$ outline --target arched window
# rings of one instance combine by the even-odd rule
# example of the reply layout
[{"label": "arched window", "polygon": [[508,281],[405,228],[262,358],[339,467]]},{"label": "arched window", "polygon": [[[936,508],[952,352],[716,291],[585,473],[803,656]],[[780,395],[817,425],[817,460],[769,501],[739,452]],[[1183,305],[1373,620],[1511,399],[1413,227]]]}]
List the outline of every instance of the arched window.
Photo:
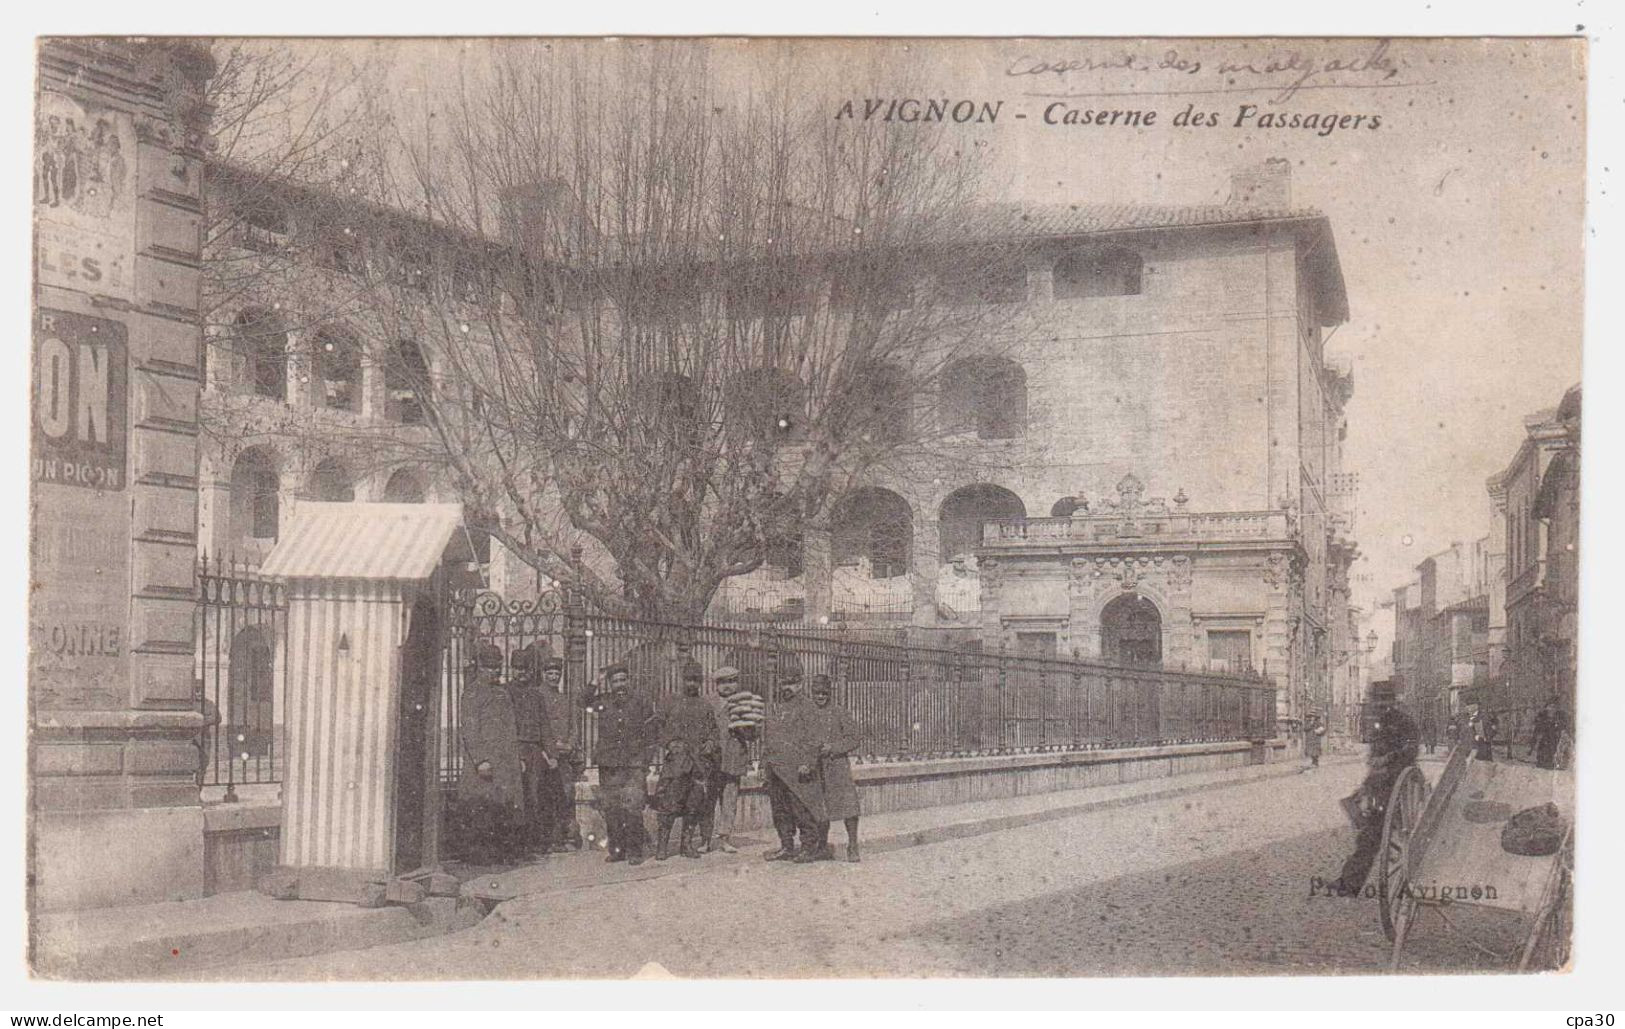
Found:
[{"label": "arched window", "polygon": [[634,375],[628,382],[627,410],[641,429],[657,438],[692,448],[698,445],[709,425],[710,417],[697,386],[690,377],[674,372],[659,372]]},{"label": "arched window", "polygon": [[276,539],[278,532],[280,483],[275,458],[269,451],[257,447],[244,450],[233,464],[230,483],[232,534],[239,539]]},{"label": "arched window", "polygon": [[347,466],[341,461],[335,458],[328,458],[319,463],[311,473],[307,492],[312,499],[328,502],[349,502],[355,499],[353,477]]},{"label": "arched window", "polygon": [[842,567],[868,565],[871,578],[889,578],[908,574],[912,553],[912,512],[907,502],[895,492],[878,488],[863,488],[848,494],[837,503],[832,513],[832,555],[835,566]]},{"label": "arched window", "polygon": [[1125,594],[1108,602],[1101,615],[1102,655],[1106,660],[1121,664],[1158,666],[1162,663],[1161,615],[1154,602],[1137,594]]},{"label": "arched window", "polygon": [[912,402],[906,373],[898,363],[888,362],[867,362],[856,369],[848,392],[849,412],[845,420],[858,433],[875,442],[890,443],[900,442],[908,437],[912,420]]},{"label": "arched window", "polygon": [[1024,369],[1012,360],[996,357],[973,357],[954,361],[944,371],[941,393],[941,415],[944,428],[950,432],[974,432],[981,439],[1005,439],[1018,437],[1024,431],[1027,415],[1027,383]]},{"label": "arched window", "polygon": [[755,439],[798,439],[805,430],[806,404],[806,387],[793,373],[780,369],[760,368],[742,372],[732,378],[727,385],[729,422]]},{"label": "arched window", "polygon": [[356,412],[361,411],[361,348],[354,338],[344,332],[333,329],[324,329],[317,333],[314,340],[314,363],[316,371],[317,406]]},{"label": "arched window", "polygon": [[1008,518],[1023,518],[1026,513],[1024,504],[1016,494],[996,485],[978,484],[957,489],[943,501],[938,514],[939,542],[939,559],[944,563],[972,552],[981,542],[984,522]]},{"label": "arched window", "polygon": [[410,340],[400,340],[389,354],[384,369],[387,417],[391,420],[406,425],[424,424],[425,419],[423,400],[429,385],[429,375],[427,363],[418,345]]},{"label": "arched window", "polygon": [[1086,502],[1075,496],[1066,496],[1056,501],[1051,509],[1050,516],[1056,518],[1069,518],[1081,511],[1086,514],[1089,510]]},{"label": "arched window", "polygon": [[234,321],[234,349],[243,356],[243,384],[256,395],[285,402],[287,398],[287,334],[281,330],[279,321],[273,313],[261,308],[249,308],[240,313]]},{"label": "arched window", "polygon": [[428,490],[423,475],[419,470],[412,468],[401,468],[392,473],[386,484],[382,499],[385,503],[424,503]]},{"label": "arched window", "polygon": [[1120,247],[1102,251],[1077,250],[1059,258],[1053,269],[1054,296],[1057,300],[1141,294],[1142,288],[1143,260],[1136,254]]}]

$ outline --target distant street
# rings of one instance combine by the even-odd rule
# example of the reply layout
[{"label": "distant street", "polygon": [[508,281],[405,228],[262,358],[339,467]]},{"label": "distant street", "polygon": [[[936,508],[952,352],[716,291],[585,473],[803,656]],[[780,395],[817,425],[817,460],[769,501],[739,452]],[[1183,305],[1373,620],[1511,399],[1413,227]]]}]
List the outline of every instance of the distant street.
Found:
[{"label": "distant street", "polygon": [[[470,930],[438,939],[261,965],[218,968],[203,973],[216,978],[516,978],[636,975],[652,962],[676,977],[914,976],[1355,973],[1382,969],[1388,952],[1373,901],[1309,897],[1311,876],[1333,877],[1353,838],[1333,801],[1353,788],[1362,765],[1345,757],[1315,772],[1263,780],[960,840],[875,854],[860,864],[779,865],[763,863],[758,845],[735,857],[668,861],[672,873],[656,879],[522,895]],[[1482,970],[1493,960],[1428,915],[1411,948],[1410,971]],[[1517,926],[1454,914],[1478,942],[1504,954],[1516,946]],[[598,855],[571,855],[558,862],[598,862]]]}]

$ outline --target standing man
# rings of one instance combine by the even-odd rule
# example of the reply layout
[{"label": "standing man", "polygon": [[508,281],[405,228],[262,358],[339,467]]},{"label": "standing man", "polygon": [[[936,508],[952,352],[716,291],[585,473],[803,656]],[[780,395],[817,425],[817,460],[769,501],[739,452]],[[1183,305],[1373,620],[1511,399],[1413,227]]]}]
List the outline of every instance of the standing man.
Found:
[{"label": "standing man", "polygon": [[1532,747],[1537,767],[1544,769],[1556,769],[1556,758],[1562,736],[1567,730],[1567,716],[1555,696],[1549,698],[1536,714],[1533,725]]},{"label": "standing man", "polygon": [[1494,762],[1494,746],[1498,722],[1493,713],[1488,712],[1481,704],[1475,711],[1472,724],[1475,760]]},{"label": "standing man", "polygon": [[708,794],[706,814],[701,823],[700,834],[707,841],[706,850],[736,853],[731,837],[737,813],[738,797],[742,778],[751,767],[750,744],[756,738],[758,714],[750,709],[758,705],[741,703],[740,671],[732,666],[724,666],[716,672],[717,691],[720,699],[717,714],[717,732],[720,744],[720,751]]},{"label": "standing man", "polygon": [[551,852],[553,842],[541,792],[541,777],[549,758],[546,752],[546,710],[540,680],[540,665],[546,650],[537,642],[533,642],[512,655],[513,682],[510,688],[515,713],[521,774],[524,820],[522,843],[533,855],[542,856]]},{"label": "standing man", "polygon": [[671,855],[671,835],[675,823],[681,819],[680,853],[687,858],[701,858],[697,840],[701,822],[705,817],[711,778],[715,772],[720,751],[716,710],[701,694],[704,675],[698,662],[684,661],[681,676],[681,694],[665,702],[657,718],[657,741],[661,754],[661,768],[653,803],[659,817],[655,860],[664,861]]},{"label": "standing man", "polygon": [[1436,712],[1430,704],[1422,720],[1421,731],[1422,744],[1428,754],[1432,756],[1437,746],[1439,733]]},{"label": "standing man", "polygon": [[1318,715],[1311,715],[1306,723],[1304,731],[1304,752],[1310,763],[1307,770],[1318,768],[1322,754],[1325,734],[1325,726]]},{"label": "standing man", "polygon": [[813,854],[807,860],[819,860],[818,827],[825,819],[823,797],[818,775],[817,725],[814,710],[802,692],[799,672],[787,672],[779,687],[779,704],[767,717],[764,733],[763,765],[774,826],[780,842],[780,848],[763,856],[770,861],[792,861],[798,859],[797,837],[799,833],[801,850]]},{"label": "standing man", "polygon": [[510,859],[523,817],[523,793],[515,709],[509,690],[499,680],[503,657],[501,650],[489,642],[476,643],[474,656],[466,671],[466,684],[461,697],[459,733],[462,763],[457,790],[462,851],[466,859],[476,864],[501,864]]},{"label": "standing man", "polygon": [[833,703],[832,681],[827,674],[813,676],[810,695],[818,715],[818,748],[826,818],[820,826],[819,852],[827,858],[831,853],[827,837],[832,821],[843,820],[847,835],[847,861],[859,862],[858,830],[860,811],[859,796],[851,774],[850,755],[861,743],[861,734],[855,720],[845,708]]},{"label": "standing man", "polygon": [[1414,721],[1398,706],[1395,694],[1390,690],[1379,692],[1373,688],[1373,700],[1377,707],[1377,717],[1368,751],[1368,772],[1358,791],[1341,802],[1358,831],[1355,850],[1345,862],[1333,886],[1338,895],[1358,894],[1364,885],[1380,845],[1385,812],[1394,783],[1405,769],[1415,765],[1418,757],[1418,730]]},{"label": "standing man", "polygon": [[599,779],[599,804],[605,820],[608,846],[607,862],[625,861],[630,865],[640,865],[644,859],[644,829],[642,812],[646,802],[646,778],[654,740],[654,715],[648,699],[632,690],[629,668],[619,661],[604,669],[605,689],[591,697],[588,708],[597,714],[598,738],[596,751]]},{"label": "standing man", "polygon": [[542,695],[545,714],[546,743],[543,768],[538,782],[546,837],[555,853],[579,849],[583,846],[579,823],[575,816],[574,784],[581,779],[583,764],[579,741],[578,706],[565,680],[565,661],[561,658],[549,655],[542,660]]}]

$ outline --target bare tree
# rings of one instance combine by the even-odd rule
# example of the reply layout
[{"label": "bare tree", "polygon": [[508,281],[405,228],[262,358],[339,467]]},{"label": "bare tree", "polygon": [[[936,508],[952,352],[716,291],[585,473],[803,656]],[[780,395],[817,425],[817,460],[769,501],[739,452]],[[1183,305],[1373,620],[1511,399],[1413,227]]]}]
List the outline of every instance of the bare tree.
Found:
[{"label": "bare tree", "polygon": [[587,46],[504,44],[486,74],[438,99],[422,132],[393,123],[395,158],[377,168],[385,210],[367,224],[375,354],[425,423],[421,431],[355,426],[349,446],[381,462],[434,464],[464,499],[472,522],[548,577],[580,585],[604,608],[646,618],[697,620],[724,579],[749,572],[826,516],[832,501],[860,480],[908,477],[942,459],[941,440],[961,428],[930,417],[922,402],[954,359],[997,350],[1011,308],[983,301],[1009,255],[963,236],[976,201],[978,161],[947,127],[922,125],[907,133],[829,119],[769,75],[722,98],[698,51],[644,43]]}]

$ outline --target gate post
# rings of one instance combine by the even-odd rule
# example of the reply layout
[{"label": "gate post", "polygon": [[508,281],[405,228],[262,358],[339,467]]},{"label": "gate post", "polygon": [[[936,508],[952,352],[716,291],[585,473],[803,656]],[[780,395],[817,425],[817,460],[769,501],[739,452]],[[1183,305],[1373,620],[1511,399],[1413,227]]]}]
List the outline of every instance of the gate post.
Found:
[{"label": "gate post", "polygon": [[[563,592],[564,610],[564,632],[566,671],[566,690],[577,689],[585,691],[587,687],[587,669],[588,659],[586,614],[579,581],[564,584]],[[581,547],[572,547],[571,556],[571,567],[579,573],[581,558]]]},{"label": "gate post", "polygon": [[1006,713],[1006,703],[1009,674],[1007,648],[1007,641],[1001,638],[999,643],[998,664],[998,685],[997,690],[999,718],[999,748],[1001,752],[1009,750],[1008,735],[1008,719]]}]

